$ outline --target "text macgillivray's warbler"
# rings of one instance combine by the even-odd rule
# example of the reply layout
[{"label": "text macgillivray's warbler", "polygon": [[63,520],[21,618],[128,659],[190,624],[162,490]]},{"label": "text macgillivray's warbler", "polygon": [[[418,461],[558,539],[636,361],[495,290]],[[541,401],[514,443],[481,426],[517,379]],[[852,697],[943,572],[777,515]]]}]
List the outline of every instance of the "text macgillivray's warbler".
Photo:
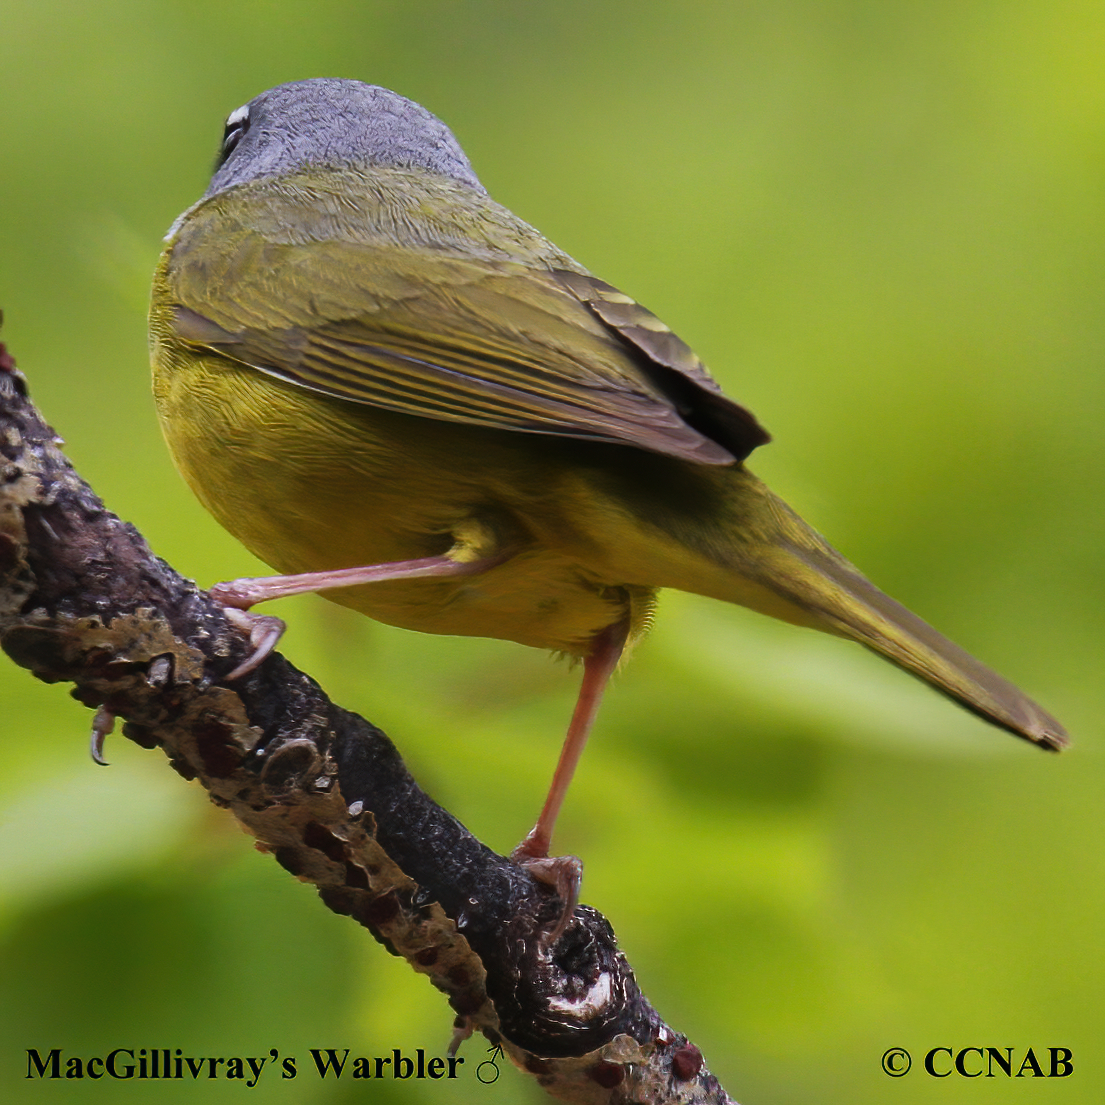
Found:
[{"label": "text macgillivray's warbler", "polygon": [[1026,696],[874,587],[744,467],[744,459],[769,437],[750,413],[724,396],[691,350],[651,313],[586,270],[486,194],[449,129],[424,108],[384,89],[349,80],[317,79],[276,87],[228,116],[220,161],[205,195],[173,225],[153,283],[150,323],[155,399],[174,461],[204,505],[260,559],[293,577],[222,584],[214,592],[232,608],[311,589],[386,623],[428,632],[502,638],[584,659],[582,689],[546,803],[534,829],[514,853],[540,877],[565,885],[564,865],[547,858],[556,817],[606,684],[624,649],[647,630],[658,588],[670,587],[719,599],[858,641],[1000,727],[1051,749],[1066,745],[1064,728]]}]

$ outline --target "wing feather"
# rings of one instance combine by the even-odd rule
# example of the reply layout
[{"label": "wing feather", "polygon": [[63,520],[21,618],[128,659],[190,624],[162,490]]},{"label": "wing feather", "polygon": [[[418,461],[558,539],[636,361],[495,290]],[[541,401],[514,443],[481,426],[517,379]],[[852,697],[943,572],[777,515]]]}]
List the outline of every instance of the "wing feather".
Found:
[{"label": "wing feather", "polygon": [[341,236],[303,242],[276,239],[242,220],[228,231],[225,211],[199,209],[183,223],[172,246],[169,272],[178,338],[264,372],[327,395],[420,416],[496,428],[626,444],[705,464],[729,464],[768,439],[750,413],[724,397],[694,353],[653,315],[620,292],[586,273],[545,264]]}]

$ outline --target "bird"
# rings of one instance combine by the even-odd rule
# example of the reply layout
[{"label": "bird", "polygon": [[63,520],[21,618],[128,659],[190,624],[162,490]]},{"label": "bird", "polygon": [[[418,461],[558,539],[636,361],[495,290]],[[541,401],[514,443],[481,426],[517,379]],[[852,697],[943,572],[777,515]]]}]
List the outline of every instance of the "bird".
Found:
[{"label": "bird", "polygon": [[995,725],[1049,750],[1068,744],[1064,727],[1032,700],[874,586],[748,470],[746,459],[770,438],[752,413],[725,395],[689,346],[636,300],[601,280],[488,195],[451,130],[425,108],[387,89],[349,79],[317,78],[271,88],[228,115],[216,168],[205,193],[172,224],[154,277],[149,320],[154,396],[163,433],[177,467],[207,510],[279,576],[219,583],[210,592],[240,619],[257,643],[252,665],[274,644],[282,624],[246,612],[265,599],[311,590],[382,622],[424,632],[505,639],[582,660],[581,688],[547,797],[533,828],[511,855],[566,901],[559,934],[579,894],[580,860],[552,853],[553,828],[611,675],[652,624],[657,592],[668,587],[735,604],[860,643]]}]

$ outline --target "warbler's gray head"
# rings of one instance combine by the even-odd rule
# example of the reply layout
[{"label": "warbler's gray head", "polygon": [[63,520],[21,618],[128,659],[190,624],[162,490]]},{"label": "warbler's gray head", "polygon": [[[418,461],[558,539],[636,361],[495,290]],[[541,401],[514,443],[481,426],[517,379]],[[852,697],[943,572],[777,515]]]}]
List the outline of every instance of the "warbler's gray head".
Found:
[{"label": "warbler's gray head", "polygon": [[204,198],[239,184],[265,177],[298,171],[310,166],[328,167],[375,166],[428,170],[484,191],[451,131],[425,108],[384,88],[346,79],[320,78],[281,85],[263,93],[228,116],[219,161]]}]

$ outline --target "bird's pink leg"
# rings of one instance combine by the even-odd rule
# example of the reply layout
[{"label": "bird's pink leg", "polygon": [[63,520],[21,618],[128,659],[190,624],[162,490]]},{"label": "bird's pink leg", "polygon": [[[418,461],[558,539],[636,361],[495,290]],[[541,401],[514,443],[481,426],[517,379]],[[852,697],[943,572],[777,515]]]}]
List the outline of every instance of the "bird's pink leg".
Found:
[{"label": "bird's pink leg", "polygon": [[618,663],[627,639],[629,624],[625,619],[602,631],[596,636],[592,650],[584,660],[584,673],[579,695],[546,800],[534,828],[512,853],[511,858],[525,866],[534,877],[556,889],[564,904],[560,920],[544,942],[550,946],[563,934],[578,902],[583,866],[576,856],[549,856],[554,826],[600,706],[606,686]]},{"label": "bird's pink leg", "polygon": [[234,680],[255,669],[276,646],[285,629],[283,621],[274,617],[246,613],[254,604],[292,595],[395,579],[460,577],[480,573],[501,564],[506,557],[501,555],[462,563],[447,556],[430,557],[351,568],[281,576],[246,578],[215,584],[208,593],[225,608],[229,618],[249,635],[254,651],[247,660],[227,676],[226,680]]}]

